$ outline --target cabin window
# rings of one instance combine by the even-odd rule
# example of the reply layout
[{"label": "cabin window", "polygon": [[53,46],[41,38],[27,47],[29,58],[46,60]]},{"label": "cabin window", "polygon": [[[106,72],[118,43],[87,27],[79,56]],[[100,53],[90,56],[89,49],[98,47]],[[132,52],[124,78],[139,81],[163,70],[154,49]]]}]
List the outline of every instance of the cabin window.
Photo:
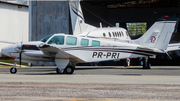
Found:
[{"label": "cabin window", "polygon": [[81,46],[88,46],[89,42],[89,40],[87,39],[81,39]]},{"label": "cabin window", "polygon": [[115,32],[114,31],[115,37],[117,37],[117,33]]},{"label": "cabin window", "polygon": [[53,39],[52,37],[48,43],[49,44],[59,45],[63,45],[64,43],[64,36],[54,36]]},{"label": "cabin window", "polygon": [[119,31],[118,34],[119,32],[119,37],[121,37],[121,33]]},{"label": "cabin window", "polygon": [[66,44],[69,45],[76,45],[77,43],[77,38],[76,37],[72,37],[68,36],[66,39]]},{"label": "cabin window", "polygon": [[118,37],[120,37],[119,32],[117,32]]},{"label": "cabin window", "polygon": [[112,34],[113,32],[113,37],[115,37],[115,33],[113,31]]},{"label": "cabin window", "polygon": [[111,33],[109,31],[109,37],[111,37]]},{"label": "cabin window", "polygon": [[101,46],[100,45],[100,41],[98,41],[92,40],[92,46],[97,47]]},{"label": "cabin window", "polygon": [[119,36],[121,37],[121,32],[119,32]]},{"label": "cabin window", "polygon": [[124,36],[123,32],[121,30],[122,36]]},{"label": "cabin window", "polygon": [[103,36],[106,37],[106,35],[107,34],[103,33]]}]

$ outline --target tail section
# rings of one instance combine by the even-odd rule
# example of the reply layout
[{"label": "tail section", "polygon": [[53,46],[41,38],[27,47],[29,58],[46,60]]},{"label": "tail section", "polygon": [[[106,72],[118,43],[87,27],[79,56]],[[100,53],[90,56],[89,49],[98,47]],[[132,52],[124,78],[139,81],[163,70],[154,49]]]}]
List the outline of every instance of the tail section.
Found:
[{"label": "tail section", "polygon": [[85,23],[84,18],[81,7],[80,2],[79,0],[76,1],[74,0],[70,1],[69,0],[69,5],[71,17],[71,21],[73,33],[73,35],[81,34],[83,32],[87,30],[86,27]]},{"label": "tail section", "polygon": [[72,26],[73,34],[74,35],[82,34],[83,32],[87,32],[92,30],[96,28],[96,27],[93,26],[85,23],[85,21],[81,7],[80,2],[80,0],[70,0],[69,3],[70,12],[71,18],[71,22]]},{"label": "tail section", "polygon": [[173,32],[174,32],[176,23],[177,22],[177,18],[175,17],[165,17],[160,19],[158,20],[160,21],[155,22],[147,31],[143,36],[136,40],[133,40],[132,43],[138,44],[152,48],[156,48],[162,50],[166,50],[170,40]]}]

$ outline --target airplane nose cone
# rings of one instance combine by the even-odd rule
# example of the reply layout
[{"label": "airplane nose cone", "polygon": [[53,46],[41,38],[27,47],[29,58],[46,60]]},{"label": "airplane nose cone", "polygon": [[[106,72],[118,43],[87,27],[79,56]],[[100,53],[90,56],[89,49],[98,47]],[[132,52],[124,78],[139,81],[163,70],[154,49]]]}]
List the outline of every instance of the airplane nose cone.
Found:
[{"label": "airplane nose cone", "polygon": [[10,56],[8,54],[7,47],[5,47],[1,49],[1,53],[6,56]]},{"label": "airplane nose cone", "polygon": [[1,49],[1,53],[6,56],[9,56],[10,58],[10,52],[13,52],[13,48],[15,47],[10,46],[6,46],[8,47],[5,47]]}]

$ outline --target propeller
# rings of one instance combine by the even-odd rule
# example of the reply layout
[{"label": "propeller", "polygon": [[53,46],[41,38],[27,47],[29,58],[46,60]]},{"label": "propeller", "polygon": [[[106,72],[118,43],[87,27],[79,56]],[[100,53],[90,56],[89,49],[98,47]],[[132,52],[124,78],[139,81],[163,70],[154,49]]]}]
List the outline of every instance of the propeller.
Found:
[{"label": "propeller", "polygon": [[21,41],[19,46],[19,43],[17,43],[17,47],[13,49],[15,50],[14,51],[18,52],[19,54],[19,61],[20,67],[21,69],[21,65],[22,55],[23,50],[24,46],[23,48],[23,42]]},{"label": "propeller", "polygon": [[19,49],[20,49],[19,58],[19,63],[21,69],[21,65],[22,55],[23,46],[22,43],[24,42],[21,42],[21,45]]},{"label": "propeller", "polygon": [[21,44],[20,50],[21,50],[19,54],[19,64],[21,69],[21,60],[22,56],[21,58],[22,54],[21,56],[22,52],[22,46]]}]

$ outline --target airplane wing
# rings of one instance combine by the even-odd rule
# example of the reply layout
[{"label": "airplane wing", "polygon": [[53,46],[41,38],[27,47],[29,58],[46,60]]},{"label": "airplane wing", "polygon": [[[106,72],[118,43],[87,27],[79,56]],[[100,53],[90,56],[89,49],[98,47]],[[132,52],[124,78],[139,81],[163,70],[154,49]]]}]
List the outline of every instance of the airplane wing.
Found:
[{"label": "airplane wing", "polygon": [[80,47],[82,48],[77,47],[59,48],[58,46],[54,45],[43,44],[39,46],[39,48],[44,54],[49,56],[52,57],[62,59],[70,59],[71,61],[82,62],[87,62],[104,61],[113,60],[122,59],[128,56],[122,55],[128,53],[137,54],[141,56],[151,56],[165,53],[164,51],[154,48],[143,47],[141,46],[135,48],[135,47],[131,49],[127,49],[127,47],[109,47]]},{"label": "airplane wing", "polygon": [[45,44],[43,44],[38,47],[44,54],[49,56],[52,57],[62,59],[62,58],[66,59],[70,59],[71,61],[78,62],[85,62],[83,60],[71,54],[66,52],[62,49],[57,47],[57,46]]}]

